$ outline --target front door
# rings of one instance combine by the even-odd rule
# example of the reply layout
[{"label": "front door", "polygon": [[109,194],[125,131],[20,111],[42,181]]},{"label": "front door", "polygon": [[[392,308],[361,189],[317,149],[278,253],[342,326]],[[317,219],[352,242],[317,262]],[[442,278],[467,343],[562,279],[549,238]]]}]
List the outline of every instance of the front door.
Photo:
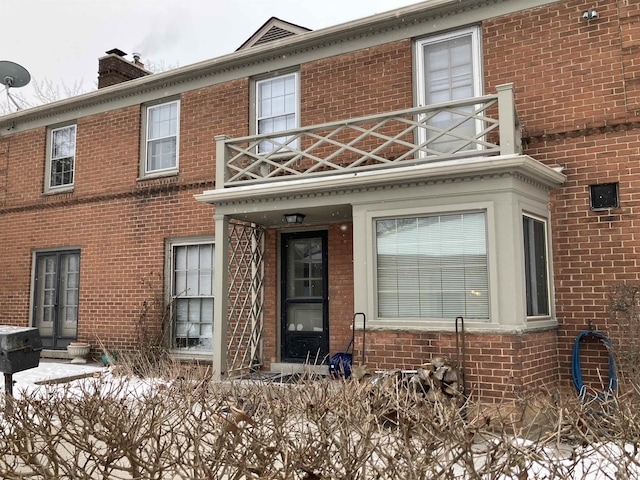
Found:
[{"label": "front door", "polygon": [[281,288],[281,361],[286,362],[297,362],[324,363],[329,352],[328,315],[327,232],[322,231],[283,234],[281,238],[282,279]]},{"label": "front door", "polygon": [[37,253],[36,258],[36,263],[34,285],[34,326],[38,328],[45,348],[62,349],[77,338],[78,304],[79,297],[80,251],[62,251],[58,252]]}]

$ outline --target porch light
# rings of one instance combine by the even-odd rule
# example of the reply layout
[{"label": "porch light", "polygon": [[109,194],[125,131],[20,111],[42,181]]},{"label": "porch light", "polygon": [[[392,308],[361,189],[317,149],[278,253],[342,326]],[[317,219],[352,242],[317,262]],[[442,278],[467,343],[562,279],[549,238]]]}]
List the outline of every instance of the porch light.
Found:
[{"label": "porch light", "polygon": [[290,214],[285,214],[284,217],[285,220],[288,225],[298,225],[303,223],[305,216],[304,214],[298,213],[294,213]]}]

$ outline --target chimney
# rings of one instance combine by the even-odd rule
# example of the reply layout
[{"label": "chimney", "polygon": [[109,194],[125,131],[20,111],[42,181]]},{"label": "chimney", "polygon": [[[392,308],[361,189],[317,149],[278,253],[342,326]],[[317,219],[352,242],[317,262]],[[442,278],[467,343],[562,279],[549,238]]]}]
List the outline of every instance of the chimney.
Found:
[{"label": "chimney", "polygon": [[121,83],[151,74],[151,72],[145,69],[143,64],[140,60],[140,53],[133,53],[134,60],[131,62],[125,59],[126,53],[116,48],[105,52],[108,55],[98,58],[98,89]]}]

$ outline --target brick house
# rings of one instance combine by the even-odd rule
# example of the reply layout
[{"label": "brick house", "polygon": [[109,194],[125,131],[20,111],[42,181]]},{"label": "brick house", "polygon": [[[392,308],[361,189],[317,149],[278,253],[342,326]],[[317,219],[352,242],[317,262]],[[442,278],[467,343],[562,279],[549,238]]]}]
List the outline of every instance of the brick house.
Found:
[{"label": "brick house", "polygon": [[[220,378],[250,369],[288,369],[307,361],[321,363],[347,345],[355,311],[367,314],[365,361],[370,368],[411,368],[439,355],[456,356],[456,317],[464,317],[467,382],[472,393],[490,402],[569,379],[573,340],[591,321],[606,331],[607,294],[613,283],[638,281],[636,214],[640,177],[635,169],[640,155],[640,5],[625,0],[429,1],[313,32],[273,17],[233,54],[150,76],[136,55],[132,63],[116,48],[100,59],[100,87],[95,92],[0,117],[0,323],[38,326],[49,354],[78,339],[120,350],[135,349],[146,337],[160,333],[178,358],[210,362]],[[362,355],[362,322],[358,316],[355,354]]]}]

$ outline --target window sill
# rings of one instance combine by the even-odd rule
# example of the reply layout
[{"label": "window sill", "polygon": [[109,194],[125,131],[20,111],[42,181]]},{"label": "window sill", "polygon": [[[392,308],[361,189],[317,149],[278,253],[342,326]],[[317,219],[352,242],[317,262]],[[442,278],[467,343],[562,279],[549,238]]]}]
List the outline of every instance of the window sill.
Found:
[{"label": "window sill", "polygon": [[62,187],[54,189],[47,190],[42,193],[43,196],[50,196],[67,193],[72,193],[74,190],[74,186],[72,185],[67,187]]},{"label": "window sill", "polygon": [[[366,328],[367,332],[385,331],[400,332],[429,333],[455,333],[456,330],[455,319],[443,321],[427,320],[419,320],[414,322],[406,321],[398,321],[394,322],[377,320],[367,321]],[[519,325],[509,324],[500,324],[488,321],[469,320],[465,320],[464,325],[465,332],[477,334],[520,334],[542,330],[557,328],[557,321],[553,319],[547,319],[534,322],[528,321]],[[356,329],[362,330],[362,322],[356,322]]]},{"label": "window sill", "polygon": [[176,360],[186,362],[197,362],[212,363],[213,359],[213,352],[209,351],[203,352],[187,351],[172,349],[170,352],[171,357]]},{"label": "window sill", "polygon": [[178,168],[173,170],[169,170],[156,173],[151,173],[137,178],[136,180],[138,183],[148,181],[170,177],[178,177],[179,172]]},{"label": "window sill", "polygon": [[150,176],[143,177],[136,179],[136,184],[137,188],[159,187],[163,187],[168,186],[177,185],[179,180],[178,171],[173,171],[170,173],[166,173]]}]

